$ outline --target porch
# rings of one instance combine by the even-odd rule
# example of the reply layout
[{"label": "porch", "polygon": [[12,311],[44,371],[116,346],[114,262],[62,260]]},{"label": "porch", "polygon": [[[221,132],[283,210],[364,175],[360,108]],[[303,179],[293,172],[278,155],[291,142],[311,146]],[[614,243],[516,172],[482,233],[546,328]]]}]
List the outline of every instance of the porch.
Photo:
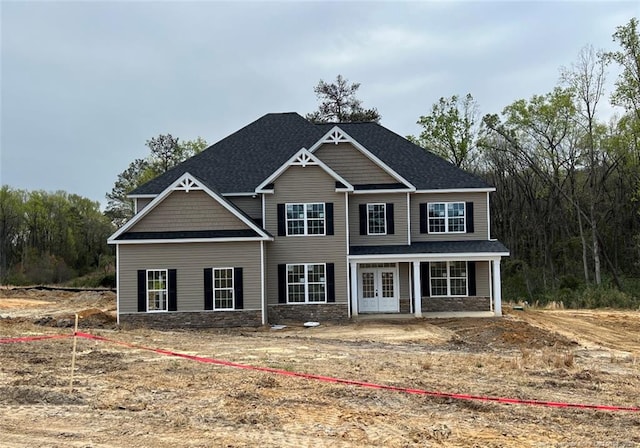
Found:
[{"label": "porch", "polygon": [[349,290],[350,316],[355,317],[372,315],[379,316],[446,317],[462,317],[470,313],[475,317],[502,316],[500,261],[502,256],[508,256],[508,250],[498,241],[459,241],[455,242],[424,242],[403,246],[350,246],[349,265]]}]

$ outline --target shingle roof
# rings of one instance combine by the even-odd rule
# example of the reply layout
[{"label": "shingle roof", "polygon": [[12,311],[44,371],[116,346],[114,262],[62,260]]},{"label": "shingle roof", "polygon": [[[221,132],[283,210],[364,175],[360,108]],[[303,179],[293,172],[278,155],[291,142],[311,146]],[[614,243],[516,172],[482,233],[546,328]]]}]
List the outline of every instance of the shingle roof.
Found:
[{"label": "shingle roof", "polygon": [[350,255],[392,255],[415,254],[440,254],[469,253],[509,253],[508,249],[500,242],[495,240],[469,240],[467,241],[444,241],[422,242],[415,242],[410,245],[389,245],[367,246],[350,246]]},{"label": "shingle roof", "polygon": [[[313,124],[296,113],[276,113],[266,115],[211,146],[202,152],[134,190],[131,194],[158,194],[184,173],[188,172],[203,180],[221,193],[253,192],[258,185],[303,147],[309,148],[336,124]],[[364,122],[360,123],[337,123],[339,127],[399,174],[419,189],[485,188],[490,186],[477,177],[458,168],[432,153],[424,150],[395,133],[376,123]]]}]

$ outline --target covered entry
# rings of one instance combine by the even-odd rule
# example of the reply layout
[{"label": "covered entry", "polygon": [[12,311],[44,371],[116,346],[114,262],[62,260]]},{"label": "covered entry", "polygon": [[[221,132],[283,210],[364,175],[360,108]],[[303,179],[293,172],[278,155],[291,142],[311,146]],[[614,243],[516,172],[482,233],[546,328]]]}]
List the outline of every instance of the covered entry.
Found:
[{"label": "covered entry", "polygon": [[374,313],[399,312],[399,285],[398,268],[396,263],[364,263],[359,265],[358,274],[359,284],[358,293],[358,308],[361,313]]}]

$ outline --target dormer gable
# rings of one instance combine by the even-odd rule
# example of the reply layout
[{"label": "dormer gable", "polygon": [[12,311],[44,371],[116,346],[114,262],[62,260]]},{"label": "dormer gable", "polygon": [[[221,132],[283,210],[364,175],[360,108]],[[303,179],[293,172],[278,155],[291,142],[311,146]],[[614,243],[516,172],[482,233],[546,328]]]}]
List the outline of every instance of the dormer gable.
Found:
[{"label": "dormer gable", "polygon": [[346,180],[317,157],[305,148],[301,148],[298,152],[291,157],[288,161],[283,164],[273,173],[262,182],[255,190],[256,193],[272,193],[274,181],[288,169],[293,166],[299,166],[303,168],[310,166],[316,166],[322,169],[336,181],[336,191],[354,191],[354,187]]}]

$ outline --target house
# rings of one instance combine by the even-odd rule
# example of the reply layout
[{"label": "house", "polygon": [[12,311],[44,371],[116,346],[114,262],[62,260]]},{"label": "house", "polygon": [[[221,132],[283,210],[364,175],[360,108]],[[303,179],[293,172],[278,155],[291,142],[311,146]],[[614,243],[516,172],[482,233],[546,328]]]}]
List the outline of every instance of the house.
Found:
[{"label": "house", "polygon": [[419,316],[436,311],[489,311],[501,316],[500,259],[509,254],[504,245],[490,237],[489,194],[495,188],[376,123],[312,124],[296,113],[267,114],[130,193],[137,214],[108,239],[117,249],[118,320],[122,324],[175,327],[257,326],[270,323],[345,320],[364,313],[401,313]]}]

